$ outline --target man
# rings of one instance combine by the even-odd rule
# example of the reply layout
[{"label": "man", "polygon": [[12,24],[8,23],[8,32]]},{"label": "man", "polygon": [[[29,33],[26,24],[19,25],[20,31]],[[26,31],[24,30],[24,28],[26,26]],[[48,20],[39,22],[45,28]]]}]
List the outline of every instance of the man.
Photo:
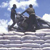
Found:
[{"label": "man", "polygon": [[31,3],[29,6],[29,8],[28,8],[22,13],[21,14],[25,13],[26,11],[29,15],[29,20],[28,27],[28,31],[31,31],[32,29],[32,25],[35,24],[37,29],[38,27],[38,26],[35,14],[35,9],[34,11],[33,7]]},{"label": "man", "polygon": [[15,25],[15,15],[17,15],[15,8],[16,10],[16,4],[13,4],[13,6],[11,10],[11,18],[13,22],[14,23],[10,26],[9,30],[10,29]]}]

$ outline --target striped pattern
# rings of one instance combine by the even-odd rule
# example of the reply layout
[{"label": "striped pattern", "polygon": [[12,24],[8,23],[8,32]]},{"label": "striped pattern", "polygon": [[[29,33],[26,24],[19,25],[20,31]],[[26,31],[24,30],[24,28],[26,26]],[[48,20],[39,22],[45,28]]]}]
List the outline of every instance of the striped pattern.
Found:
[{"label": "striped pattern", "polygon": [[13,32],[9,31],[11,32],[0,33],[0,50],[50,50],[50,32],[38,32],[40,31],[36,32],[28,32],[22,33],[24,32],[19,32],[11,31]]}]

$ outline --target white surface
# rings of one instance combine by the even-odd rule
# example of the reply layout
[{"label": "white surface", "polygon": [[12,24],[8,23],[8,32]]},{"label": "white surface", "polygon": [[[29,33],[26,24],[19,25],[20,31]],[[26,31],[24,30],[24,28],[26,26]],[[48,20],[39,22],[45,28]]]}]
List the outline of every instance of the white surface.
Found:
[{"label": "white surface", "polygon": [[[9,31],[11,32],[0,33],[0,50],[50,50],[50,32],[45,31],[49,29],[43,29],[44,30],[39,30],[35,32],[28,32],[22,33],[24,32],[19,32],[11,31],[13,32]],[[49,31],[50,31],[50,30],[49,30]]]}]

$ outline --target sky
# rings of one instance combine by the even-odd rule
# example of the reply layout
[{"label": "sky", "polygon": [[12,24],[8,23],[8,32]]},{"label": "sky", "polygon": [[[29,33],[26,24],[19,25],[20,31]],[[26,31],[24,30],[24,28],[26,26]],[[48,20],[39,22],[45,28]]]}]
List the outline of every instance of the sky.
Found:
[{"label": "sky", "polygon": [[[29,7],[29,4],[32,4],[34,9],[35,9],[35,14],[40,17],[44,19],[45,20],[50,22],[50,0],[1,0],[0,3],[0,32],[4,32],[7,31],[7,26],[12,24],[12,20],[10,18],[11,9],[14,3],[15,4],[16,4],[17,7],[16,12],[19,13],[20,12],[21,13]],[[28,16],[28,14],[26,12],[24,15]]]}]

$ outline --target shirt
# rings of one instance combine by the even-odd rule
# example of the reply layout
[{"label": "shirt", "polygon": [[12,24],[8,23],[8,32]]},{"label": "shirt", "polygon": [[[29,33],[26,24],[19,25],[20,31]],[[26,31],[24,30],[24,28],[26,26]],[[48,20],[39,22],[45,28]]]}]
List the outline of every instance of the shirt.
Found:
[{"label": "shirt", "polygon": [[35,12],[33,8],[30,8],[26,9],[26,11],[29,15],[34,14],[35,14]]},{"label": "shirt", "polygon": [[11,10],[11,18],[15,18],[16,11],[13,7]]}]

